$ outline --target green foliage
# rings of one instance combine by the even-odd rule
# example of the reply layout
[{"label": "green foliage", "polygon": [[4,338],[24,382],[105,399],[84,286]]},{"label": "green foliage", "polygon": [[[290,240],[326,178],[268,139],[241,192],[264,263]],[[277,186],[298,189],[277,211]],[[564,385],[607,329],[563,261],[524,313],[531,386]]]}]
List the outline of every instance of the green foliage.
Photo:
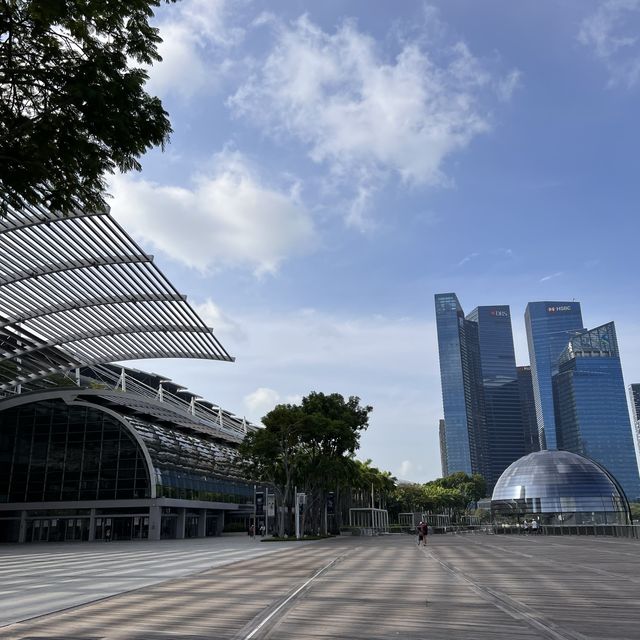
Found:
[{"label": "green foliage", "polygon": [[478,474],[474,474],[470,476],[463,472],[457,472],[436,480],[428,484],[456,490],[465,498],[466,503],[475,502],[486,496],[486,482],[482,476]]},{"label": "green foliage", "polygon": [[380,491],[384,493],[388,493],[394,490],[398,480],[388,471],[383,471],[371,466],[372,461],[368,459],[364,462],[356,459],[352,459],[352,466],[350,470],[350,485],[353,487],[368,490],[372,487],[376,490]]},{"label": "green foliage", "polygon": [[632,502],[630,504],[631,516],[633,521],[636,522],[640,522],[640,502]]},{"label": "green foliage", "polygon": [[165,145],[171,132],[170,122],[159,98],[149,95],[144,88],[148,75],[140,66],[158,61],[157,45],[161,40],[157,29],[150,26],[149,19],[164,0],[2,0],[0,7],[0,184],[4,191],[33,202],[44,195],[52,209],[67,212],[78,202],[94,210],[103,208],[104,174],[140,168],[138,158],[151,147]]},{"label": "green foliage", "polygon": [[469,476],[462,471],[424,484],[412,483],[399,485],[394,492],[390,505],[390,512],[396,517],[398,513],[415,512],[450,513],[459,514],[467,510],[471,504],[486,495],[486,483],[483,477],[477,474]]},{"label": "green foliage", "polygon": [[[327,492],[355,481],[363,481],[359,474],[361,469],[353,458],[358,447],[361,433],[368,425],[368,416],[373,408],[360,405],[360,399],[354,396],[345,399],[341,394],[326,394],[313,392],[303,399],[300,405],[278,405],[263,418],[264,429],[248,434],[240,448],[240,453],[246,461],[246,471],[252,478],[273,483],[285,505],[291,506],[293,501],[292,490],[294,485],[307,493],[308,498],[305,517],[310,528],[314,531],[324,527],[326,523],[321,522]],[[284,511],[279,526],[281,533],[285,530]],[[369,474],[375,472],[368,466]]]}]

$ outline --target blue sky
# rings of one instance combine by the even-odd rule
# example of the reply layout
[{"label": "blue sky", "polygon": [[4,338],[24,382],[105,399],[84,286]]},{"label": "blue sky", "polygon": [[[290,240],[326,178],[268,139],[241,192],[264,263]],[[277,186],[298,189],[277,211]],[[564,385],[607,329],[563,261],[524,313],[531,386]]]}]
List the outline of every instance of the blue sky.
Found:
[{"label": "blue sky", "polygon": [[209,321],[237,363],[169,361],[136,364],[169,376],[236,413],[257,420],[277,402],[295,401],[312,390],[358,395],[375,409],[359,455],[405,479],[423,481],[440,475],[437,424],[442,412],[433,306],[434,292],[456,291],[466,311],[484,304],[511,304],[518,364],[528,364],[522,316],[529,300],[580,300],[588,327],[616,320],[627,383],[640,381],[639,307],[635,264],[639,232],[638,113],[640,90],[640,0],[533,2],[450,0],[445,2],[184,0],[161,10],[155,20],[163,39],[163,61],[150,69],[149,88],[162,97],[175,129],[168,149],[147,154],[142,173],[112,178],[112,211]]}]

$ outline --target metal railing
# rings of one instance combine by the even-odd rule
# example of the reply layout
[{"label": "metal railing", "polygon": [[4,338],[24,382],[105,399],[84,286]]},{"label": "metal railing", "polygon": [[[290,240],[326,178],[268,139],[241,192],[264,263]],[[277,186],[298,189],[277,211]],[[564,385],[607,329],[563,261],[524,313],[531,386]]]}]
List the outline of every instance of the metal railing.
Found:
[{"label": "metal railing", "polygon": [[534,536],[538,535],[569,536],[604,536],[634,539],[640,539],[640,524],[629,525],[611,524],[583,524],[579,525],[542,525],[536,530],[530,529],[526,530],[519,526],[515,525],[510,526],[496,525],[485,525],[482,529],[483,532],[488,534],[509,535],[525,535]]}]

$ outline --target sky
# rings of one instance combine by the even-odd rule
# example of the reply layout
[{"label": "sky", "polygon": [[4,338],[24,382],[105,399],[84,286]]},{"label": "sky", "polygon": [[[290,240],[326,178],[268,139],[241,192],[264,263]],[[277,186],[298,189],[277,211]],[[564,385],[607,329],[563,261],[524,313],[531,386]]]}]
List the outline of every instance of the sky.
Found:
[{"label": "sky", "polygon": [[528,363],[523,315],[527,301],[579,300],[587,328],[616,321],[626,383],[640,382],[640,303],[635,265],[640,234],[638,173],[640,73],[640,0],[477,1],[349,0],[186,0],[160,9],[152,22],[160,29],[162,61],[149,69],[148,90],[161,97],[174,126],[169,146],[146,154],[141,173],[112,176],[110,187],[112,211],[212,327],[236,363],[166,360],[133,363],[136,367],[164,374],[230,411],[256,422],[279,402],[297,402],[310,391],[356,395],[374,408],[358,456],[404,480],[423,482],[441,475],[438,436],[442,408],[433,295],[455,291],[467,313],[477,305],[510,304],[518,365]]}]

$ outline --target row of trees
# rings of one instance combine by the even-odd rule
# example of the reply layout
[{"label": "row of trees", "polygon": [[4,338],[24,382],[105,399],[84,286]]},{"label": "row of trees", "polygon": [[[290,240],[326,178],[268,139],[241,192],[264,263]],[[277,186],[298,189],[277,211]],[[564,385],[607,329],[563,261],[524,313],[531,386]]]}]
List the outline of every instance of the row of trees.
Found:
[{"label": "row of trees", "polygon": [[447,513],[454,518],[469,510],[470,506],[486,495],[486,483],[483,477],[477,473],[471,476],[463,472],[458,472],[424,484],[408,483],[397,486],[393,494],[393,499],[389,505],[390,516],[397,517],[398,513],[408,512],[435,513]]},{"label": "row of trees", "polygon": [[261,419],[265,428],[249,433],[240,447],[246,473],[255,480],[269,483],[275,491],[280,508],[277,520],[277,534],[291,533],[295,488],[306,494],[303,522],[306,530],[328,532],[327,514],[328,495],[332,492],[335,509],[334,527],[342,526],[342,515],[350,507],[388,508],[392,518],[401,512],[429,512],[459,514],[485,494],[486,486],[481,476],[459,473],[424,484],[399,484],[390,472],[380,470],[372,466],[371,460],[360,461],[355,458],[362,432],[367,428],[372,407],[361,405],[358,397],[345,398],[339,394],[326,394],[314,392],[303,398],[300,404],[280,404]]}]

